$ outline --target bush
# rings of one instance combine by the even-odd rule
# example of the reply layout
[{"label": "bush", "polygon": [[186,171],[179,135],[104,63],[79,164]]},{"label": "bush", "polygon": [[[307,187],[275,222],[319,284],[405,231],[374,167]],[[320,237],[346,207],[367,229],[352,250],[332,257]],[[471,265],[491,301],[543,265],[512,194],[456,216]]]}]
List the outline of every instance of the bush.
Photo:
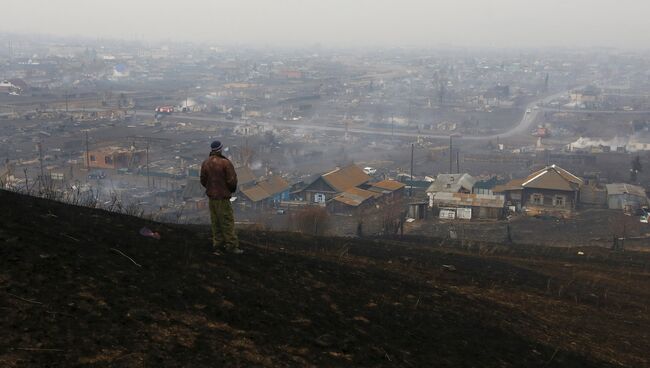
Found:
[{"label": "bush", "polygon": [[297,231],[305,234],[318,235],[324,235],[327,231],[329,227],[329,214],[326,209],[326,208],[318,206],[309,206],[296,213],[292,216],[292,221],[296,227]]}]

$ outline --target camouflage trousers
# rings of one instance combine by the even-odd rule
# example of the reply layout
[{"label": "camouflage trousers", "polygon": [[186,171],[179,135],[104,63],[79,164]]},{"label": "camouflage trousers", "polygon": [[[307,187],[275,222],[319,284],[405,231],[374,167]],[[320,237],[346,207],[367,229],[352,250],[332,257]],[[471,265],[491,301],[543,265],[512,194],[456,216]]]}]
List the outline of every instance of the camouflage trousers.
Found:
[{"label": "camouflage trousers", "polygon": [[235,232],[234,219],[233,210],[229,199],[217,200],[219,199],[209,199],[209,206],[211,218],[212,238],[214,248],[223,247],[227,249],[235,249],[239,247],[239,242]]}]

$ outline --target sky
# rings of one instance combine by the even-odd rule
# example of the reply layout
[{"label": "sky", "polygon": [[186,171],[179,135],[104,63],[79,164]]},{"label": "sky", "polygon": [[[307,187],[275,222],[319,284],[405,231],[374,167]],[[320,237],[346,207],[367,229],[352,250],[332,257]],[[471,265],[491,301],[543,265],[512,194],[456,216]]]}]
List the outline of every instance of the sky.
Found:
[{"label": "sky", "polygon": [[317,44],[333,47],[383,46],[424,47],[448,46],[481,47],[614,47],[647,49],[650,45],[650,22],[646,19],[650,13],[650,1],[644,0],[346,0],[113,0],[8,0],[2,7],[4,16],[0,26],[0,32],[46,34],[149,41],[194,41],[228,45],[241,44],[264,46],[308,46]]}]

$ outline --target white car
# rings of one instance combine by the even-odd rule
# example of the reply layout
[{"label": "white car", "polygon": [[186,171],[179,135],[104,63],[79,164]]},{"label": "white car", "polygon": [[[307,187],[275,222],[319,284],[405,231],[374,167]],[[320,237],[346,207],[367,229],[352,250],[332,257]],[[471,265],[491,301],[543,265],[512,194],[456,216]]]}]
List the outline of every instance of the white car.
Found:
[{"label": "white car", "polygon": [[372,175],[376,174],[377,170],[377,169],[370,167],[367,167],[363,168],[363,170],[366,174],[371,175]]}]

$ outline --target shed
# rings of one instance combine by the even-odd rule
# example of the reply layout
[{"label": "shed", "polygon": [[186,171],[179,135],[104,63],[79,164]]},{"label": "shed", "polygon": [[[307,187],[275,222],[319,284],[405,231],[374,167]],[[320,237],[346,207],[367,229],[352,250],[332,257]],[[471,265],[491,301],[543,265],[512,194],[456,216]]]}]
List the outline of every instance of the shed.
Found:
[{"label": "shed", "polygon": [[430,206],[436,209],[440,212],[440,218],[452,218],[449,212],[454,212],[454,218],[471,219],[471,218],[492,219],[498,219],[503,215],[503,211],[505,204],[504,196],[498,195],[471,194],[463,193],[449,193],[441,192],[430,198]]},{"label": "shed", "polygon": [[646,195],[645,189],[639,186],[623,183],[606,184],[607,196],[607,201],[609,209],[620,209],[629,212],[634,212],[643,207],[648,206],[648,199]]}]

